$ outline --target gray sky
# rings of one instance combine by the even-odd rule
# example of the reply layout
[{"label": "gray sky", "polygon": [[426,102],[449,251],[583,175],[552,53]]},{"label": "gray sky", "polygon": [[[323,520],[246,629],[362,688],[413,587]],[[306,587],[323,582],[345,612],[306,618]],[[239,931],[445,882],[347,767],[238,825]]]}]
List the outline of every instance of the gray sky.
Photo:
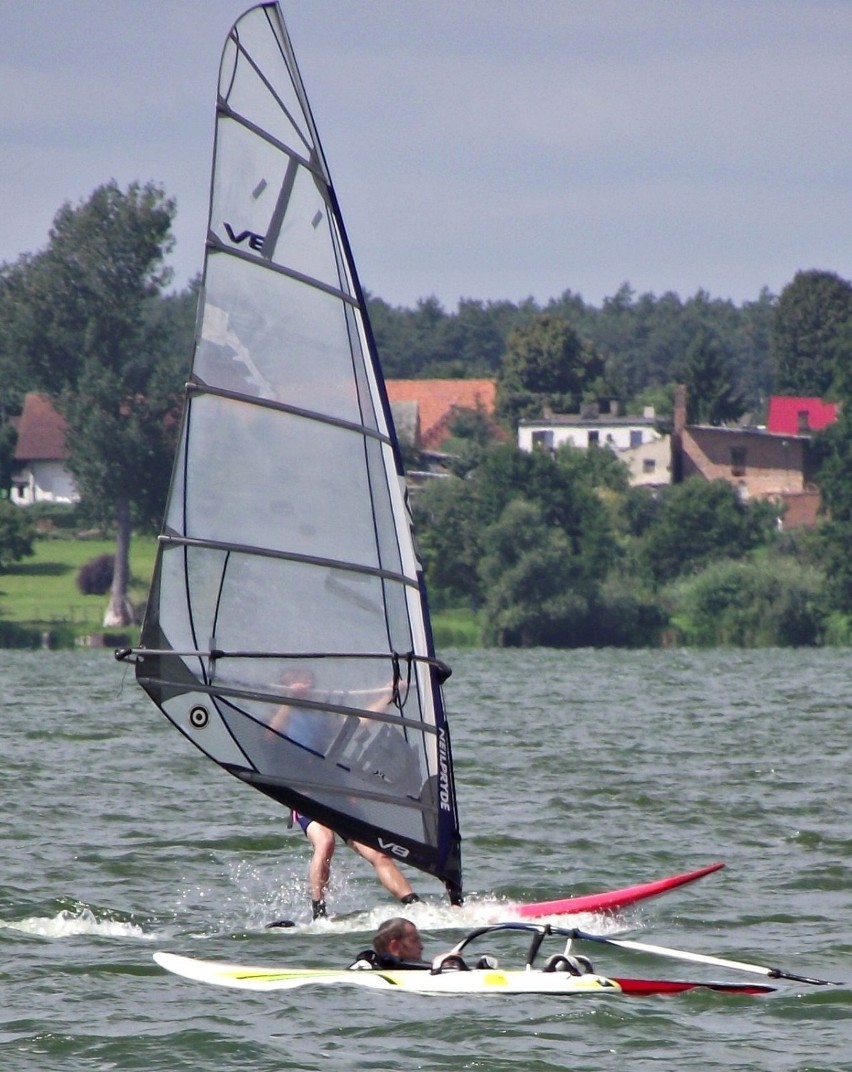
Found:
[{"label": "gray sky", "polygon": [[[693,294],[700,288],[738,303],[755,299],[764,285],[777,294],[799,269],[822,268],[852,277],[852,0],[284,0],[284,11],[365,288],[394,305],[410,305],[433,293],[451,310],[461,297],[545,301],[570,289],[596,305],[627,281],[638,292]],[[175,281],[180,287],[200,269],[206,223],[216,78],[222,45],[232,22],[249,3],[238,0],[0,0],[0,195],[4,206],[0,262],[43,248],[54,213],[64,201],[79,202],[104,181],[158,180],[177,199]]]}]

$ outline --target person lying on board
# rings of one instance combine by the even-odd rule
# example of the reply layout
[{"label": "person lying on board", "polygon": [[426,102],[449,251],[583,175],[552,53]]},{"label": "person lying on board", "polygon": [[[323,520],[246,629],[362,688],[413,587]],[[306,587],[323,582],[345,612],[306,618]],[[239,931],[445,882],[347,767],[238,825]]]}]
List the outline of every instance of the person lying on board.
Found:
[{"label": "person lying on board", "polygon": [[372,940],[372,949],[362,951],[350,967],[353,970],[368,970],[379,968],[431,969],[431,963],[422,959],[423,942],[415,924],[403,917],[395,917],[382,922]]},{"label": "person lying on board", "polygon": [[[459,954],[449,953],[432,961],[423,960],[423,941],[415,924],[403,917],[395,917],[382,922],[372,940],[373,948],[361,952],[350,966],[350,970],[364,970],[403,969],[441,971],[467,971],[470,967]],[[474,966],[478,969],[495,969],[498,965],[497,959],[488,955],[480,957]]]}]

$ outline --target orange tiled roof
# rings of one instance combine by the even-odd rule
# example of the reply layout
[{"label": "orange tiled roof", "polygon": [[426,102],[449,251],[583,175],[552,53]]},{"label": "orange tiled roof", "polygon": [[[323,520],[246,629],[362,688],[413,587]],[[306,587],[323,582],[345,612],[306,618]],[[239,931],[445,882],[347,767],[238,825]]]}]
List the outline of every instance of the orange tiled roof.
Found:
[{"label": "orange tiled roof", "polygon": [[433,434],[438,432],[453,408],[476,409],[480,407],[490,416],[494,415],[496,388],[496,381],[488,379],[442,379],[420,380],[391,380],[385,382],[390,403],[416,402],[418,406],[421,441],[425,447],[434,447],[440,444],[431,442]]},{"label": "orange tiled roof", "polygon": [[65,440],[66,423],[64,419],[55,408],[48,396],[36,393],[27,393],[24,400],[23,410],[18,425],[18,436],[15,452],[15,459],[20,462],[58,460],[65,460],[68,456]]}]

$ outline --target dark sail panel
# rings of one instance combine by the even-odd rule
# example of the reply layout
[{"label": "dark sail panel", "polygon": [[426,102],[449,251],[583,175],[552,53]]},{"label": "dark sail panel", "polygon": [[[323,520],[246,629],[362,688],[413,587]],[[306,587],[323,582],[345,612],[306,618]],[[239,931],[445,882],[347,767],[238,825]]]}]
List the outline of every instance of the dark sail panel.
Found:
[{"label": "dark sail panel", "polygon": [[440,686],[447,669],[436,660],[392,423],[362,297],[322,153],[279,8],[271,3],[251,9],[233,26],[220,69],[210,216],[198,332],[176,463],[141,645],[135,652],[138,680],[176,727],[210,758],[261,791],[444,881],[453,892],[461,889],[460,843],[449,739]]}]

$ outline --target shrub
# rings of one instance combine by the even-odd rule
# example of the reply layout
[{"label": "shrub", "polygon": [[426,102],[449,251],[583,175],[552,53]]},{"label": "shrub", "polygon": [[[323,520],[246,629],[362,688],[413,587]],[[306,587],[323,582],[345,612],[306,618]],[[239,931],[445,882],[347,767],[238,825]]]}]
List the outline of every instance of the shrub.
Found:
[{"label": "shrub", "polygon": [[70,504],[47,502],[37,502],[24,507],[29,518],[33,521],[40,531],[47,532],[54,530],[72,531],[81,525],[81,515],[79,504]]},{"label": "shrub", "polygon": [[105,595],[110,589],[113,581],[114,565],[114,556],[110,554],[104,554],[84,564],[77,573],[76,583],[78,588],[83,595]]},{"label": "shrub", "polygon": [[668,625],[668,617],[656,597],[645,589],[633,578],[615,575],[608,578],[598,593],[593,605],[588,628],[588,643],[593,646],[642,647],[655,646],[659,643],[662,630]]},{"label": "shrub", "polygon": [[38,631],[20,625],[16,623],[0,620],[0,648],[29,649],[34,649],[38,647],[40,642],[40,635]]},{"label": "shrub", "polygon": [[826,608],[824,594],[824,579],[820,571],[785,558],[772,557],[759,561],[742,562],[724,561],[713,563],[694,577],[682,581],[670,590],[674,610],[687,642],[705,646],[722,645],[748,647],[773,646],[808,646],[823,643],[826,623]]},{"label": "shrub", "polygon": [[0,501],[0,572],[25,557],[31,556],[34,552],[35,528],[23,508],[14,505],[7,501]]}]

